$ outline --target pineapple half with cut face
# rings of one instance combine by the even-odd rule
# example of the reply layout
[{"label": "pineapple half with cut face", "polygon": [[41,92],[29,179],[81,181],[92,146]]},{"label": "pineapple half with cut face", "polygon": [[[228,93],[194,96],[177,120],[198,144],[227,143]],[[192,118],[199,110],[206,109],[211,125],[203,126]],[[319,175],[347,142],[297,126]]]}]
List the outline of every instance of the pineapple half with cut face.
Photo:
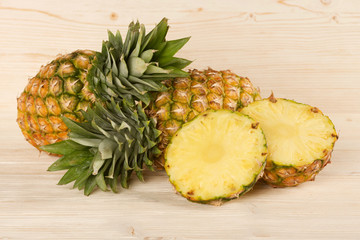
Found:
[{"label": "pineapple half with cut face", "polygon": [[252,189],[257,180],[262,176],[266,161],[267,153],[267,149],[266,140],[259,124],[248,116],[240,113],[227,110],[222,110],[214,111],[210,110],[201,114],[191,121],[181,126],[181,127],[172,138],[165,152],[165,169],[171,182],[179,193],[190,201],[219,205],[225,201],[238,197]]},{"label": "pineapple half with cut face", "polygon": [[303,104],[290,100],[278,98],[277,99],[272,96],[267,99],[260,100],[253,103],[242,109],[241,112],[248,115],[260,123],[266,137],[269,149],[269,153],[263,179],[272,186],[277,187],[287,187],[296,186],[304,182],[314,180],[316,175],[330,162],[331,154],[338,136],[334,126],[330,119],[321,112],[318,108]]},{"label": "pineapple half with cut face", "polygon": [[[169,142],[179,128],[185,123],[191,120],[199,114],[207,110],[218,110],[223,109],[236,111],[246,106],[256,100],[261,99],[259,90],[255,88],[248,78],[241,77],[229,70],[217,71],[210,68],[202,71],[195,69],[189,71],[190,77],[170,79],[164,82],[168,89],[168,91],[157,93],[148,114],[152,116],[157,120],[157,128],[161,131],[159,149],[163,152],[166,148]],[[162,153],[157,156],[156,161],[158,167],[163,167],[164,163],[164,155]]]},{"label": "pineapple half with cut face", "polygon": [[94,103],[95,97],[93,93],[89,88],[86,78],[91,62],[95,55],[95,52],[88,50],[79,50],[69,54],[61,55],[46,65],[42,67],[36,76],[30,79],[27,85],[17,101],[18,115],[17,122],[23,134],[28,142],[38,149],[42,146],[64,140],[68,138],[68,129],[60,116],[65,116],[76,121],[82,121],[82,116],[79,110],[85,110]]}]

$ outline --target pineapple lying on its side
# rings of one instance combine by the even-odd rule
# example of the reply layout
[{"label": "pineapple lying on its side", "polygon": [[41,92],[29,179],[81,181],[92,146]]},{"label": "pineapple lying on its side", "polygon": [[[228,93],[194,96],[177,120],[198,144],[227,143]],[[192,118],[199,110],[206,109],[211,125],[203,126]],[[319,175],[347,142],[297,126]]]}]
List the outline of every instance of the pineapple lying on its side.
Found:
[{"label": "pineapple lying on its side", "polygon": [[[76,121],[82,122],[83,118],[79,110],[85,110],[93,105],[95,101],[101,102],[101,99],[97,99],[89,85],[87,75],[94,57],[94,52],[87,50],[79,50],[72,53],[61,56],[44,66],[36,76],[30,80],[24,91],[18,99],[18,117],[17,121],[26,139],[37,148],[52,143],[67,139],[69,130],[60,116],[64,116]],[[200,113],[210,109],[214,110],[225,109],[234,111],[242,108],[255,100],[261,99],[259,90],[255,88],[249,79],[237,75],[229,70],[217,71],[210,68],[202,71],[195,69],[189,70],[189,77],[170,78],[164,81],[167,91],[156,92],[155,97],[147,111],[148,115],[157,120],[157,129],[161,131],[160,140],[158,146],[161,152],[155,158],[157,166],[161,168],[164,164],[163,152],[174,133],[186,122],[191,120]]]},{"label": "pineapple lying on its side", "polygon": [[330,119],[315,107],[285,99],[277,99],[272,96],[267,99],[257,101],[242,109],[241,112],[248,115],[260,123],[266,137],[269,149],[269,153],[263,179],[269,184],[275,187],[284,187],[295,186],[306,181],[314,180],[317,173],[329,163],[334,144],[338,137],[334,126]]},{"label": "pineapple lying on its side", "polygon": [[135,173],[139,179],[143,180],[142,170],[146,167],[153,170],[152,155],[160,153],[157,147],[160,131],[156,129],[155,119],[150,118],[145,114],[145,110],[149,105],[152,99],[152,92],[166,91],[167,87],[161,82],[167,79],[189,76],[187,72],[181,70],[191,63],[191,61],[176,57],[176,53],[188,42],[189,37],[169,41],[165,40],[169,29],[168,21],[165,17],[150,31],[146,33],[145,26],[137,22],[130,22],[126,36],[123,38],[118,30],[115,34],[108,32],[109,39],[102,43],[101,52],[85,51],[80,50],[60,57],[43,67],[37,75],[30,80],[24,91],[18,99],[18,116],[17,121],[22,132],[27,140],[38,149],[63,156],[50,166],[48,170],[53,171],[68,170],[58,184],[66,184],[75,180],[74,187],[84,189],[84,193],[88,195],[97,187],[105,191],[110,186],[113,191],[117,192],[117,183],[119,179],[123,187],[127,188],[131,174]]},{"label": "pineapple lying on its side", "polygon": [[27,141],[39,150],[43,146],[68,139],[69,130],[62,118],[64,116],[78,122],[86,121],[82,115],[81,110],[86,111],[89,107],[93,107],[95,102],[103,104],[113,98],[119,102],[126,98],[126,102],[139,101],[144,102],[144,108],[150,103],[150,91],[162,91],[166,89],[159,81],[175,77],[183,77],[189,75],[181,70],[192,62],[185,59],[173,57],[176,53],[190,38],[185,38],[169,41],[165,39],[168,29],[168,20],[164,18],[145,36],[145,25],[135,22],[130,23],[128,32],[123,42],[120,32],[114,34],[109,31],[109,39],[103,42],[101,53],[89,50],[78,50],[69,54],[61,55],[46,65],[42,67],[36,76],[31,78],[17,101],[18,116],[17,121],[20,128]]},{"label": "pineapple lying on its side", "polygon": [[203,203],[220,204],[225,200],[236,198],[250,190],[256,182],[262,175],[266,160],[267,152],[267,147],[265,137],[258,123],[247,116],[237,112],[233,112],[226,110],[221,110],[217,111],[207,111],[201,114],[191,121],[185,124],[176,132],[168,146],[165,153],[165,169],[170,178],[170,182],[175,186],[176,190],[189,200]]}]

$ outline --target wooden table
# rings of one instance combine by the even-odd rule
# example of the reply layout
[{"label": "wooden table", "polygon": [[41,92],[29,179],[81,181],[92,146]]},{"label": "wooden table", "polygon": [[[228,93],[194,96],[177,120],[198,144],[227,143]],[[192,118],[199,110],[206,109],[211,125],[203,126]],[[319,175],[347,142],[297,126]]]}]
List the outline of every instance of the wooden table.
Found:
[{"label": "wooden table", "polygon": [[[356,0],[289,0],[175,1],[129,1],[109,0],[105,3],[100,1],[80,0],[44,1],[0,0],[0,113],[1,117],[0,134],[0,239],[277,239],[360,239],[360,2]],[[256,185],[255,189],[241,198],[217,207],[192,203],[175,194],[164,172],[146,173],[146,183],[141,183],[134,179],[129,190],[122,190],[119,194],[97,191],[88,198],[77,190],[70,190],[72,185],[56,186],[63,172],[50,173],[45,170],[56,158],[37,151],[24,140],[16,123],[16,98],[22,91],[29,77],[34,76],[42,65],[50,61],[59,53],[68,53],[77,49],[87,49],[100,50],[101,41],[107,37],[107,29],[113,30],[120,29],[124,35],[129,21],[139,19],[149,29],[164,16],[169,18],[171,27],[169,39],[192,35],[191,39],[179,55],[196,60],[190,67],[197,68],[231,69],[240,75],[249,77],[262,91],[262,96],[268,96],[272,90],[276,96],[288,98],[316,106],[332,119],[340,135],[334,151],[332,163],[319,174],[315,182],[306,183],[296,188],[275,189],[263,184]]]}]

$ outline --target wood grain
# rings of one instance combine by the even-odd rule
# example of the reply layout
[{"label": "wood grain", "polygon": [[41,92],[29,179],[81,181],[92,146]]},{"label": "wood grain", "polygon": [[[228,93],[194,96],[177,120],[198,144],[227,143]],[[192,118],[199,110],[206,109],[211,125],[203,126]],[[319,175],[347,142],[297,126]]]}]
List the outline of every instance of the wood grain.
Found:
[{"label": "wood grain", "polygon": [[[360,231],[360,118],[360,3],[356,0],[286,0],[166,1],[157,0],[126,1],[110,0],[105,2],[84,0],[44,1],[0,0],[0,157],[0,239],[290,239],[360,239]],[[145,173],[146,183],[141,183],[133,179],[130,190],[122,190],[119,194],[105,193],[98,191],[89,197],[84,197],[82,193],[67,186],[55,185],[63,173],[50,173],[45,170],[56,158],[40,154],[25,141],[16,124],[16,98],[22,91],[28,78],[36,74],[40,66],[50,61],[59,53],[67,53],[77,49],[100,49],[102,40],[106,39],[107,29],[125,31],[130,20],[138,19],[150,28],[165,15],[170,19],[169,39],[187,36],[193,36],[179,55],[195,60],[191,67],[198,68],[231,69],[241,75],[249,77],[262,91],[262,96],[268,96],[272,90],[277,97],[285,97],[316,106],[332,119],[340,135],[331,164],[320,173],[315,182],[307,183],[295,188],[273,189],[261,183],[242,198],[218,207],[190,203],[174,192],[164,172]]]}]

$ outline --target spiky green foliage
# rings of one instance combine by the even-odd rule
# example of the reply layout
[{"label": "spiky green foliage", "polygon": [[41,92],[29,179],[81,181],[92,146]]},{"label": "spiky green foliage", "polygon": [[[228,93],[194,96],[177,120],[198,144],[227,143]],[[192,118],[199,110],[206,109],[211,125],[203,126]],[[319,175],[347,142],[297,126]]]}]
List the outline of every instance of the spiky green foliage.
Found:
[{"label": "spiky green foliage", "polygon": [[130,102],[134,99],[141,101],[147,106],[151,101],[149,91],[165,91],[166,87],[160,81],[171,78],[188,76],[187,72],[180,70],[191,63],[191,61],[173,56],[188,42],[189,38],[185,38],[169,41],[164,40],[168,30],[167,19],[164,18],[151,32],[145,35],[145,25],[132,22],[130,25],[124,43],[119,30],[115,35],[109,31],[109,40],[103,43],[102,52],[96,54],[96,58],[90,71],[88,80],[94,91],[98,96],[106,100],[113,98],[117,101],[126,99]]},{"label": "spiky green foliage", "polygon": [[97,103],[95,107],[83,113],[86,120],[84,123],[78,123],[66,118],[62,118],[70,130],[70,138],[71,139],[42,147],[48,152],[64,155],[49,167],[48,171],[68,170],[59,182],[60,185],[69,183],[75,180],[74,188],[85,189],[84,194],[89,195],[97,185],[101,190],[106,191],[108,185],[116,193],[117,189],[118,178],[120,180],[122,187],[127,188],[129,178],[132,172],[135,172],[138,178],[143,182],[143,177],[142,173],[144,165],[152,170],[151,154],[159,152],[156,146],[157,139],[161,132],[156,129],[156,122],[152,119],[148,119],[142,107],[141,103],[136,104],[135,109],[125,101],[117,103],[112,100],[104,107]]},{"label": "spiky green foliage", "polygon": [[124,43],[119,32],[115,35],[109,32],[109,40],[104,42],[102,46],[102,52],[98,52],[87,77],[88,81],[98,100],[94,108],[82,113],[87,122],[78,123],[64,117],[63,120],[70,130],[69,140],[41,147],[45,151],[63,156],[49,167],[48,171],[68,170],[58,184],[65,184],[75,181],[74,188],[84,189],[85,195],[89,195],[97,186],[105,192],[109,187],[116,193],[119,179],[123,188],[127,188],[130,175],[134,172],[140,180],[144,180],[142,173],[144,165],[151,170],[153,164],[152,155],[158,155],[160,151],[157,146],[161,132],[156,129],[156,122],[145,114],[145,109],[151,101],[151,92],[165,91],[166,87],[161,82],[162,80],[177,77],[184,77],[189,74],[181,70],[192,61],[174,57],[175,54],[190,38],[168,41],[164,40],[168,30],[167,19],[164,18],[151,32],[146,35],[144,25],[131,22]]}]

